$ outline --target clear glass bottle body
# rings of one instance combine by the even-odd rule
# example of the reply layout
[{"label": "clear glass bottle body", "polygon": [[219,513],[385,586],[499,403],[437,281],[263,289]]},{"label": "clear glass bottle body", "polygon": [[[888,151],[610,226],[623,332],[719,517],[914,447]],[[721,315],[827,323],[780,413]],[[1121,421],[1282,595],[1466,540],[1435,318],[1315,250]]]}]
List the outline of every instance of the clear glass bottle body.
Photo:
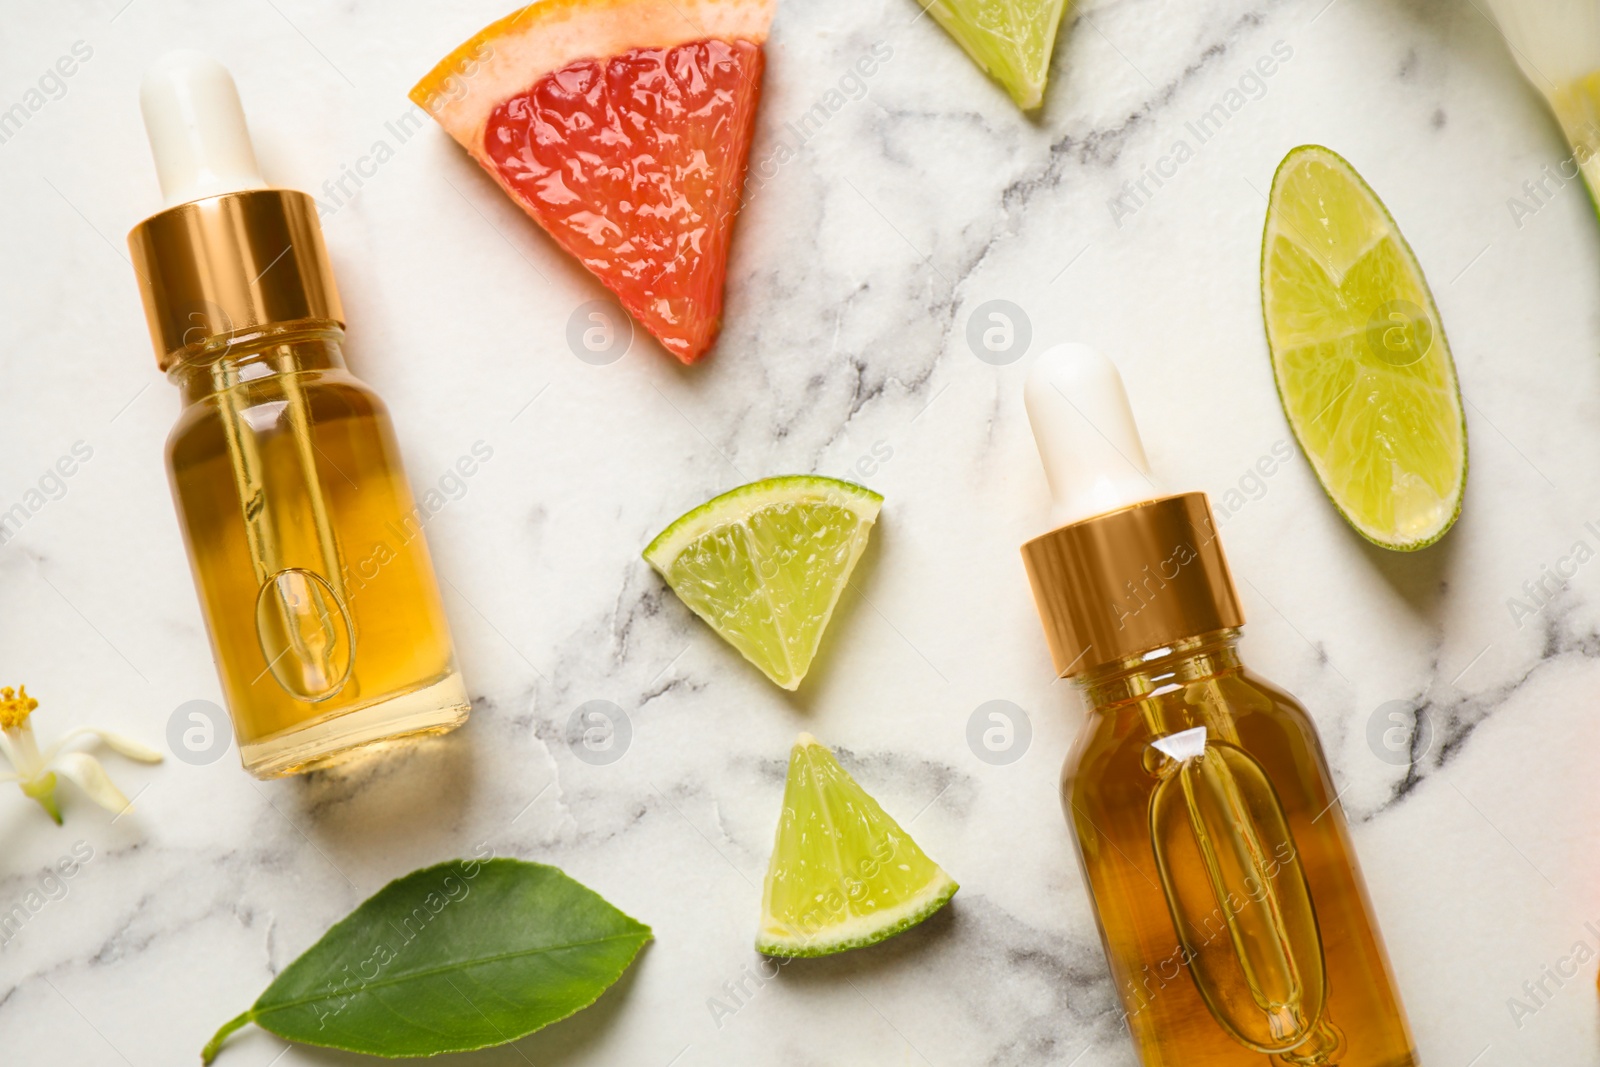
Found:
[{"label": "clear glass bottle body", "polygon": [[356,750],[408,736],[450,730],[464,721],[471,707],[459,672],[431,561],[389,419],[381,400],[345,369],[337,323],[306,320],[215,341],[176,360],[167,375],[181,390],[184,409],[167,442],[168,470],[196,586],[245,768],[266,779],[326,766]]},{"label": "clear glass bottle body", "polygon": [[1145,1067],[1265,1067],[1269,1064],[1408,1067],[1416,1062],[1414,1048],[1318,737],[1307,713],[1291,697],[1246,671],[1237,659],[1237,630],[1222,630],[1094,670],[1077,680],[1092,709],[1062,772],[1061,792],[1127,1024]]}]

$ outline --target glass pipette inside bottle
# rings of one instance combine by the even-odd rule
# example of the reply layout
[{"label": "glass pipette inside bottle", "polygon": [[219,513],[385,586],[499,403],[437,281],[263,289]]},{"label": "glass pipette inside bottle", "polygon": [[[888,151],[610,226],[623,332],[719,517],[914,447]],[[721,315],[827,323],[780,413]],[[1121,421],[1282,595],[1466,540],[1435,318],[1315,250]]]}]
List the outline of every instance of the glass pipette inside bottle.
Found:
[{"label": "glass pipette inside bottle", "polygon": [[[247,363],[228,358],[244,331],[212,334],[219,307],[212,303],[194,318],[208,323],[201,357],[209,367],[258,588],[255,627],[271,677],[296,699],[318,703],[340,692],[352,675],[356,637],[349,612],[339,546],[330,518],[318,465],[309,404],[287,348],[268,347]],[[200,52],[178,51],[163,56],[147,73],[141,85],[141,107],[167,207],[244,190],[265,188],[233,78],[219,62]],[[249,381],[271,374],[278,385],[271,399],[253,394]],[[256,281],[275,265],[263,263]],[[290,242],[284,242],[285,255],[294,255]]]}]

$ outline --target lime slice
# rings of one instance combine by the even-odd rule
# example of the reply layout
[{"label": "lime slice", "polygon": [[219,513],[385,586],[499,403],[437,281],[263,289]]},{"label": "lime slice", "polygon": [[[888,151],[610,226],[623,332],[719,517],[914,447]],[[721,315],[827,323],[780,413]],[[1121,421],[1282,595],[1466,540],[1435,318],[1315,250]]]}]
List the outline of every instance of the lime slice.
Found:
[{"label": "lime slice", "polygon": [[984,71],[1001,84],[1021,109],[1032,110],[1041,104],[1056,36],[1066,0],[918,0]]},{"label": "lime slice", "polygon": [[842,768],[827,748],[808,734],[801,734],[791,751],[783,807],[764,887],[762,919],[755,947],[764,954],[785,957],[827,955],[880,942],[918,924],[943,906],[960,888]]},{"label": "lime slice", "polygon": [[1419,265],[1381,201],[1346,161],[1325,147],[1306,145],[1292,150],[1280,165],[1273,182],[1262,246],[1262,299],[1265,327],[1280,399],[1293,432],[1335,507],[1362,536],[1387,549],[1415,550],[1436,542],[1459,516],[1467,472],[1466,429],[1453,361],[1439,315]]},{"label": "lime slice", "polygon": [[851,483],[815,476],[784,476],[752,483],[717,497],[677,519],[646,548],[643,555],[690,608],[780,687],[794,691],[805,677],[832,612],[866,543],[882,503],[881,495]]}]

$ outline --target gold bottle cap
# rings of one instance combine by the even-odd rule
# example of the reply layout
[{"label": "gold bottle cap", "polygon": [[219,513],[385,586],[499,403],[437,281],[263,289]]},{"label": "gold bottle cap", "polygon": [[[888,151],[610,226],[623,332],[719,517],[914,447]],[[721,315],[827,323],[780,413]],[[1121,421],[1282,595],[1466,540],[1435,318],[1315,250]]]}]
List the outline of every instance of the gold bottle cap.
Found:
[{"label": "gold bottle cap", "polygon": [[1065,525],[1023,545],[1022,554],[1058,676],[1069,677],[1206,632],[1244,625],[1244,616],[1217,534],[1206,494],[1193,492],[1149,500]]},{"label": "gold bottle cap", "polygon": [[229,192],[176,205],[141,222],[129,234],[128,241],[159,366],[165,371],[185,349],[200,347],[213,338],[301,319],[331,320],[343,325],[344,317],[312,197],[298,191],[270,188]]}]

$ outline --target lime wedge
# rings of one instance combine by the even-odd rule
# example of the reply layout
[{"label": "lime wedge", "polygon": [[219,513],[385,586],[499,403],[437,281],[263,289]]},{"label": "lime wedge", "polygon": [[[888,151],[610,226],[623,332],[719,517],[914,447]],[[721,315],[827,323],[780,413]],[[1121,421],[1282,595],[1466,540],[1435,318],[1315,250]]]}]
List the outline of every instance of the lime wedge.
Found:
[{"label": "lime wedge", "polygon": [[1032,110],[1041,104],[1056,36],[1067,0],[918,0],[987,74],[1000,83],[1020,108]]},{"label": "lime wedge", "polygon": [[1266,334],[1281,403],[1294,433],[1319,480],[1340,513],[1365,538],[1388,549],[1415,550],[1438,541],[1459,516],[1467,473],[1466,429],[1453,360],[1439,316],[1419,264],[1382,203],[1347,161],[1324,147],[1307,145],[1293,149],[1279,166],[1272,187],[1262,246],[1262,300]]},{"label": "lime wedge", "polygon": [[646,548],[642,556],[660,573],[681,600],[774,682],[789,691],[797,688],[809,669],[827,623],[866,543],[882,503],[881,495],[851,483],[815,476],[784,476],[752,483],[717,497],[677,519]]},{"label": "lime wedge", "polygon": [[880,942],[918,924],[944,905],[959,887],[842,768],[829,750],[809,734],[801,734],[791,751],[782,812],[764,887],[762,918],[755,948],[766,955],[786,957],[827,955]]}]

